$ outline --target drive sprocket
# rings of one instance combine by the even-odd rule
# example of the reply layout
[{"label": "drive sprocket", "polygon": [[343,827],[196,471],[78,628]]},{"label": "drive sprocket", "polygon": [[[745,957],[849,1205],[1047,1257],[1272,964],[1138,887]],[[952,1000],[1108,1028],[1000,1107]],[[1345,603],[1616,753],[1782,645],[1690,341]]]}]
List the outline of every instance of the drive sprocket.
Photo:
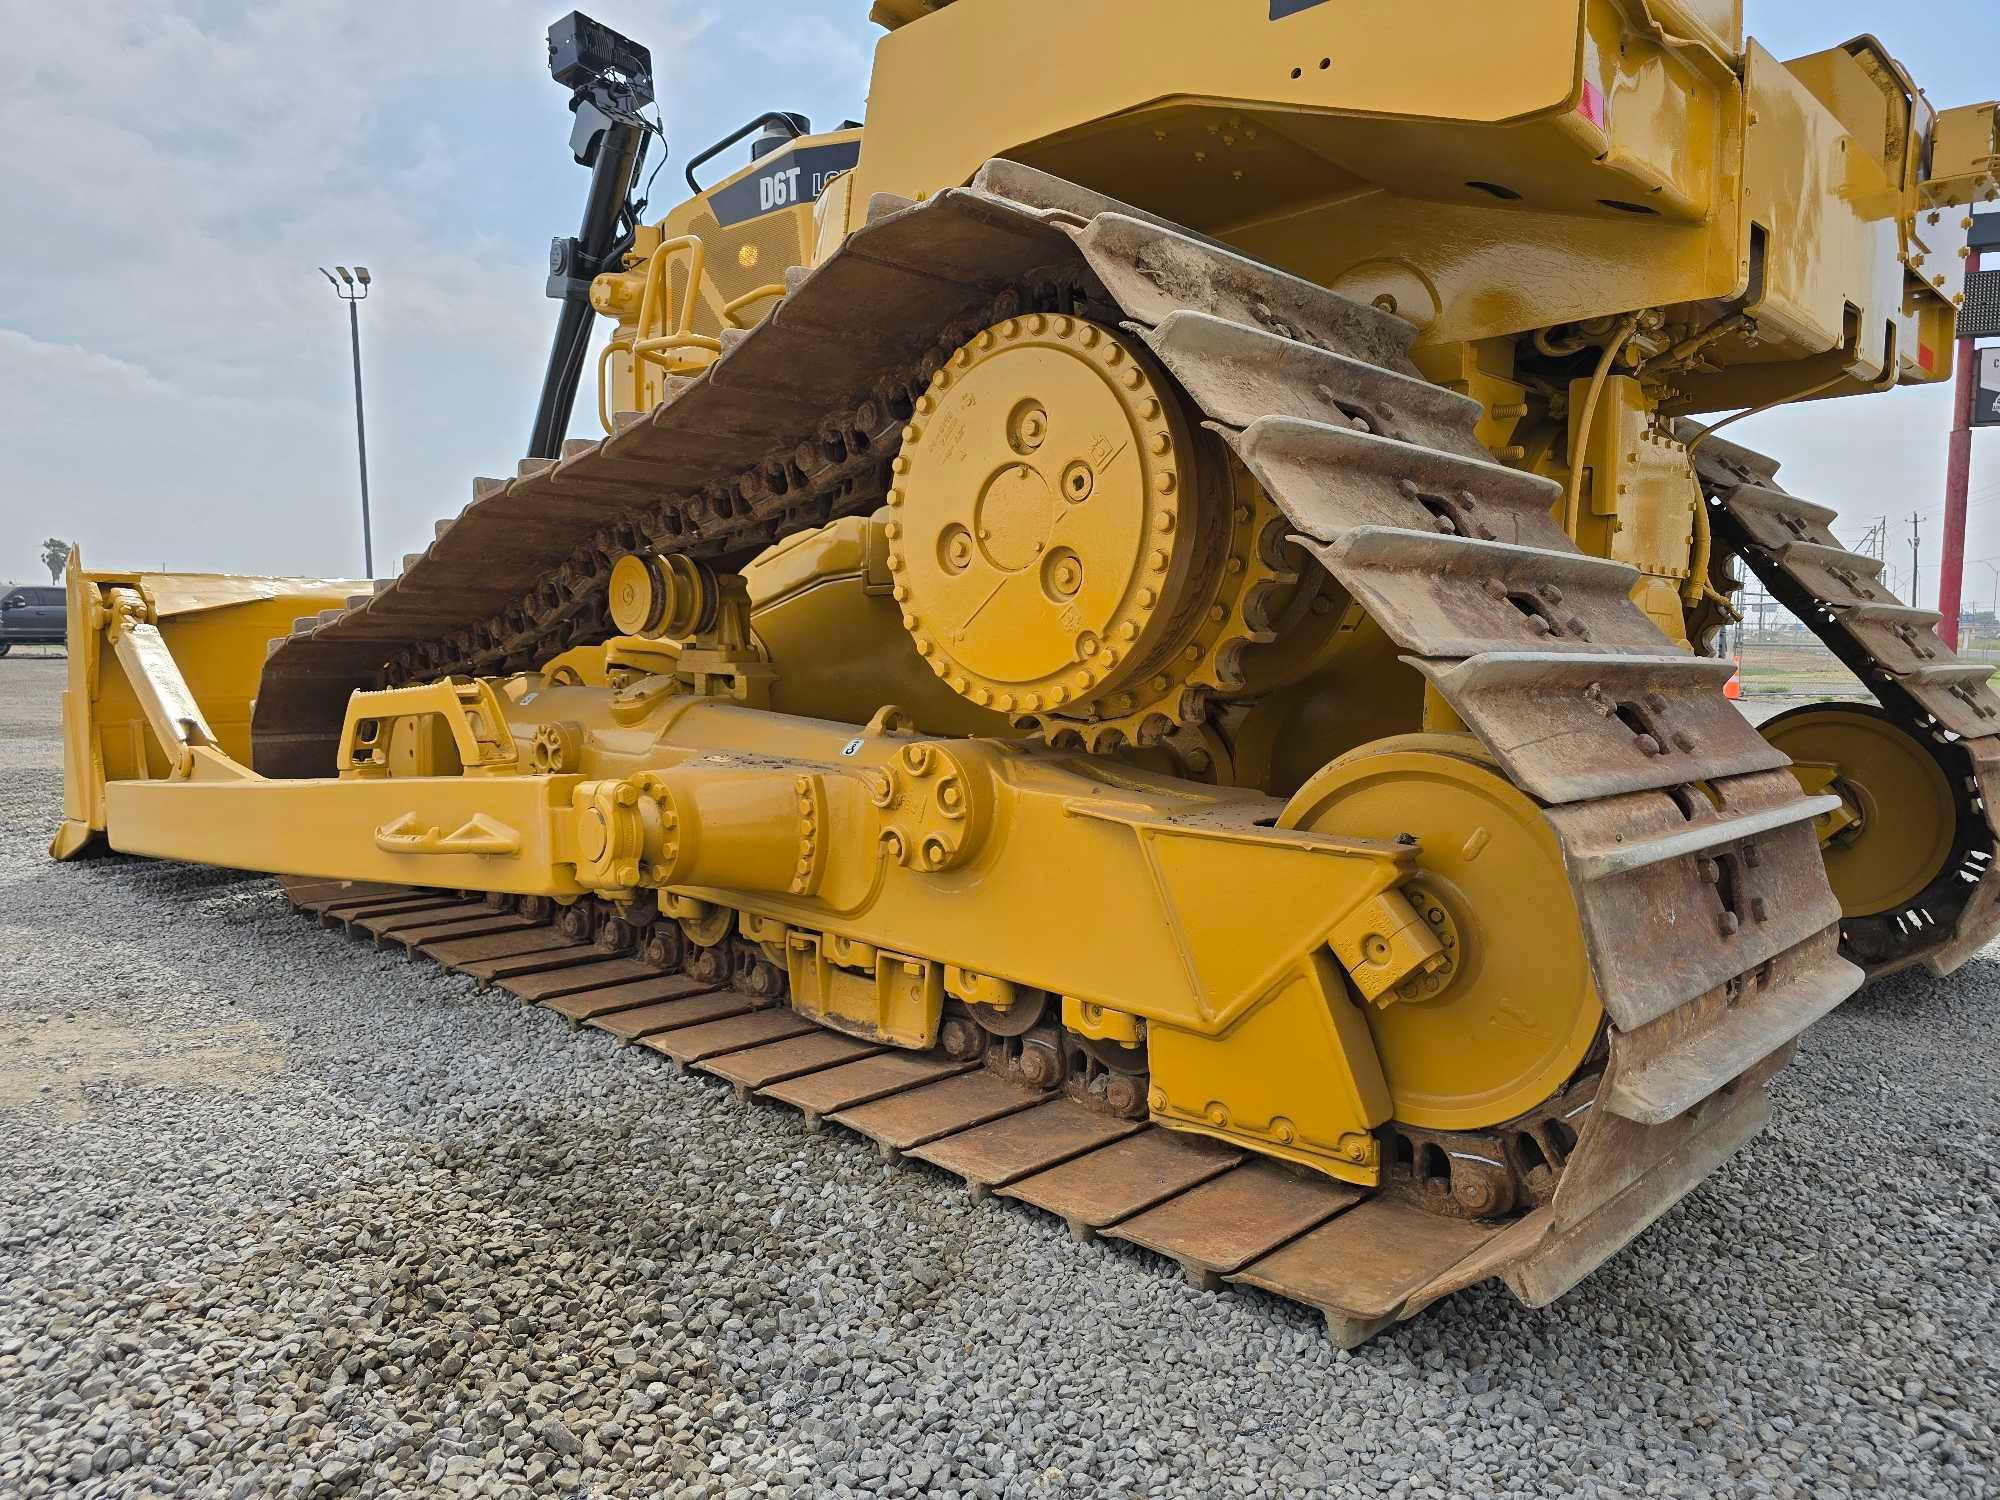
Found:
[{"label": "drive sprocket", "polygon": [[1244,690],[1243,652],[1275,638],[1272,626],[1299,577],[1278,509],[1220,443],[1187,419],[1176,393],[1138,341],[1082,318],[1037,314],[1004,320],[960,347],[933,378],[904,432],[887,532],[903,621],[932,670],[971,702],[1006,713],[1050,742],[1105,752],[1127,743],[1149,747],[1208,719],[1211,703]]}]

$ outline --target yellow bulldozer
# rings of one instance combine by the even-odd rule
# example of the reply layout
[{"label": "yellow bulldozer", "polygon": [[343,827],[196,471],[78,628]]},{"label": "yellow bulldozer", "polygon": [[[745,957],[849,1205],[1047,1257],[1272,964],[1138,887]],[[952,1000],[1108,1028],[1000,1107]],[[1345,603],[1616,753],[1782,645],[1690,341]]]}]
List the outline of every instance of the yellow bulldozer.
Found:
[{"label": "yellow bulldozer", "polygon": [[[70,570],[65,812],[53,853],[108,849],[279,874],[295,906],[964,1178],[1177,1261],[1198,1284],[1247,1283],[1317,1307],[1346,1345],[1490,1277],[1538,1306],[1571,1289],[1754,1136],[1801,1031],[1879,974],[1957,967],[1995,935],[2000,712],[1987,667],[1961,663],[1768,460],[1715,436],[1714,416],[1945,379],[1952,366],[1967,206],[2000,194],[1995,105],[1937,111],[1872,37],[1784,62],[1745,36],[1739,0],[884,0],[867,121],[823,132],[770,112],[690,164],[690,199],[654,222],[632,196],[653,136],[646,50],[575,14],[550,32],[592,185],[581,231],[551,254],[561,318],[526,461],[473,496],[393,578],[350,584]],[[1809,707],[1757,728],[1727,698],[1718,644],[1751,573],[1858,675],[1877,704]],[[567,441],[573,402],[594,372],[601,438]],[[705,187],[698,171],[746,140],[749,162]]]}]

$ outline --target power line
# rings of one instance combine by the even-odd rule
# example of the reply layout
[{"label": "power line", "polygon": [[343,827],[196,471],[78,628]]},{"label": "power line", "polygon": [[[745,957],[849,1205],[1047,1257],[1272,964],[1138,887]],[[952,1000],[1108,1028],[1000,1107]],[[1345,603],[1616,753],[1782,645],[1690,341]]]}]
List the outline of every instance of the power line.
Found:
[{"label": "power line", "polygon": [[[2000,499],[2000,484],[1968,497],[1967,513]],[[1838,518],[1843,524],[1854,525],[1877,522],[1888,518],[1889,513],[1880,513],[1874,515],[1851,518],[1844,516]],[[1918,513],[1927,518],[1941,515],[1945,507],[1941,503]]]}]

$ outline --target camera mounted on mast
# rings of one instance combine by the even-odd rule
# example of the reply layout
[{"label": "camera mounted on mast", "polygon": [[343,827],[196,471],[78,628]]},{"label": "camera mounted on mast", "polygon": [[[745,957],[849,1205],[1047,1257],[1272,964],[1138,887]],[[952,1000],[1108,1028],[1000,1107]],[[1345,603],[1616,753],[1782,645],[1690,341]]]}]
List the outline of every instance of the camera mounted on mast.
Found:
[{"label": "camera mounted on mast", "polygon": [[546,294],[563,303],[527,451],[530,458],[557,458],[568,425],[595,315],[588,299],[592,279],[622,256],[645,205],[632,200],[644,161],[648,135],[657,132],[642,112],[656,100],[650,51],[579,12],[572,12],[548,28],[549,68],[555,81],[573,90],[569,106],[575,118],[569,142],[575,161],[591,170],[591,184],[579,233],[552,240]]}]

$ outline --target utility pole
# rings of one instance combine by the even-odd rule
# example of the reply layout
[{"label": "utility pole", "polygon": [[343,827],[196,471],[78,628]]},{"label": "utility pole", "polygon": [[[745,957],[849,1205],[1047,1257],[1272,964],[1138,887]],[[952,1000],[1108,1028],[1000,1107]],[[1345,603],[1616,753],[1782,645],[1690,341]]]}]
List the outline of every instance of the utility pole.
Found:
[{"label": "utility pole", "polygon": [[1757,593],[1746,596],[1745,602],[1749,609],[1755,612],[1757,641],[1762,642],[1768,638],[1768,611],[1772,601],[1771,596],[1767,592],[1760,589]]},{"label": "utility pole", "polygon": [[1910,520],[1912,527],[1911,547],[1912,551],[1912,576],[1909,597],[1913,602],[1917,599],[1920,586],[1920,544],[1921,540],[1920,527],[1921,513],[1913,512]]},{"label": "utility pole", "polygon": [[352,274],[346,266],[337,266],[334,273],[320,268],[342,301],[346,302],[349,314],[360,478],[361,507],[364,549],[364,577],[372,580],[374,576],[365,434],[365,422],[358,328],[358,302],[367,298],[371,282],[370,272],[366,266],[357,266]]}]

